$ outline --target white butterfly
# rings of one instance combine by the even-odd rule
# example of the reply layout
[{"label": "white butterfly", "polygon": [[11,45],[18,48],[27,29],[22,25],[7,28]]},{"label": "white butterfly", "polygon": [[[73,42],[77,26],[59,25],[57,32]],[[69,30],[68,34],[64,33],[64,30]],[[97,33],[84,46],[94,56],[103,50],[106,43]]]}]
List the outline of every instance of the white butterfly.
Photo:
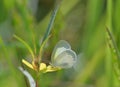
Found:
[{"label": "white butterfly", "polygon": [[76,62],[77,61],[77,57],[76,53],[72,50],[71,51],[71,47],[68,42],[67,42],[63,40],[62,40],[58,42],[55,47],[52,54],[51,58],[51,62],[52,66],[56,67],[65,68],[69,68],[73,67],[73,66]]}]

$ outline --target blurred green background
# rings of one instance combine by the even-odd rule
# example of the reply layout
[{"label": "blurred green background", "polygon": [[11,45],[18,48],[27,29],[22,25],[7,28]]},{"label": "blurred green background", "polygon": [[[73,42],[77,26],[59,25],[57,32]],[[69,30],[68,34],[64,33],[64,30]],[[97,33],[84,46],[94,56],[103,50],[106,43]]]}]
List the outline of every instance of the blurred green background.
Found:
[{"label": "blurred green background", "polygon": [[[120,36],[119,38],[120,30],[120,22],[119,17],[120,13],[119,8],[120,10],[120,0],[63,0],[61,4],[54,23],[51,33],[51,37],[48,42],[45,48],[43,57],[42,61],[48,64],[50,61],[50,57],[53,49],[56,43],[61,39],[65,40],[69,42],[72,48],[78,55],[78,60],[74,68],[68,69],[46,74],[40,75],[39,82],[40,87],[120,87],[120,72],[118,66],[118,64],[120,61],[116,56],[116,53],[113,53],[111,49],[108,45],[110,41],[106,39],[107,36],[106,31],[106,27],[110,29],[112,32],[117,45],[117,48],[120,49]],[[34,49],[34,41],[38,48],[48,26],[50,20],[51,14],[54,8],[55,2],[57,0],[0,0],[0,87],[29,87],[26,79],[23,75],[18,68],[20,66],[24,66],[26,70],[30,72],[34,75],[35,72],[22,64],[21,60],[24,58],[31,58],[30,54],[24,45],[20,41],[16,40],[13,36],[15,34],[20,37],[24,40]],[[33,41],[33,37],[36,39]]]}]

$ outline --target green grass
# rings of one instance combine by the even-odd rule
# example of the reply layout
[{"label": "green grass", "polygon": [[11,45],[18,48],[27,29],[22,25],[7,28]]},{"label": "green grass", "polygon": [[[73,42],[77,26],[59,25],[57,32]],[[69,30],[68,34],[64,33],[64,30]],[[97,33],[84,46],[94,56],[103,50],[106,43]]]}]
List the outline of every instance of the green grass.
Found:
[{"label": "green grass", "polygon": [[[57,9],[53,15],[54,6],[55,2],[51,0],[41,0],[37,5],[37,9],[34,8],[33,1],[32,3],[28,0],[9,0],[9,2],[6,0],[1,0],[0,3],[0,62],[0,81],[1,87],[8,87],[8,83],[10,87],[28,87],[29,83],[25,77],[18,68],[20,66],[24,67],[33,77],[38,83],[39,87],[87,87],[91,86],[98,87],[120,87],[120,68],[119,66],[120,62],[119,58],[120,40],[120,22],[119,17],[120,13],[119,8],[120,10],[120,0],[62,0],[62,2]],[[84,56],[78,57],[77,70],[72,68],[50,73],[42,74],[38,77],[35,71],[27,67],[22,63],[22,59],[26,59],[30,62],[35,58],[40,57],[39,61],[44,63],[49,64],[51,59],[51,54],[57,42],[62,39],[68,41],[72,48],[78,55],[82,53]],[[43,15],[34,14],[32,10],[28,6],[33,7],[37,14],[39,10],[41,12],[43,10],[47,12],[41,14]],[[108,28],[109,32],[106,31],[106,28]],[[40,16],[44,17],[42,19],[38,19],[42,17]],[[13,36],[16,35],[16,38]],[[27,4],[31,3],[31,5]],[[109,31],[111,34],[110,36]]]}]

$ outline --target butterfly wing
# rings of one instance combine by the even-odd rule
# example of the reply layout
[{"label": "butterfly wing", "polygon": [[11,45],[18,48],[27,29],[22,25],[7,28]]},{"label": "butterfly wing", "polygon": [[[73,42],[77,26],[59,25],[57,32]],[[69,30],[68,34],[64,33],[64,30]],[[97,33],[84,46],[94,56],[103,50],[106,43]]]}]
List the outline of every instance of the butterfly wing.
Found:
[{"label": "butterfly wing", "polygon": [[52,53],[51,59],[52,61],[55,60],[55,59],[59,54],[67,49],[71,49],[71,47],[68,42],[64,40],[60,40],[56,45]]},{"label": "butterfly wing", "polygon": [[70,68],[76,63],[77,59],[76,53],[73,51],[69,49],[68,49],[64,51],[57,56],[54,61],[52,61],[53,66],[64,68]]}]

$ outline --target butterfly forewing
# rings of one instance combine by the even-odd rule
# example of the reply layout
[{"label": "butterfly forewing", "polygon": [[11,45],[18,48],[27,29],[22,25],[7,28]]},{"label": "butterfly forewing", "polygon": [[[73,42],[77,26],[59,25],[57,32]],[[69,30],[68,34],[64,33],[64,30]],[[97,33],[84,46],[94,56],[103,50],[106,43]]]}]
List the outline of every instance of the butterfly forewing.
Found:
[{"label": "butterfly forewing", "polygon": [[52,61],[55,60],[58,55],[67,49],[71,49],[71,47],[68,42],[67,42],[63,40],[62,40],[58,42],[55,47],[52,53],[51,59]]}]

